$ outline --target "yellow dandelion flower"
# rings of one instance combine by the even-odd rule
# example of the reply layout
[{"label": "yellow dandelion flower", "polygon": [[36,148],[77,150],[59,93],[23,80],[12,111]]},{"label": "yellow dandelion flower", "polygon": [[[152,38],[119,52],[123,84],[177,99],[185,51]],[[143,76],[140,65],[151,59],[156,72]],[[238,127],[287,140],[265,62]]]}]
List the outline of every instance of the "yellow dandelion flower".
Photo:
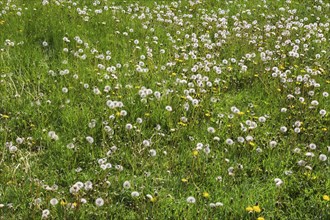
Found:
[{"label": "yellow dandelion flower", "polygon": [[188,182],[188,179],[184,178],[182,178],[181,181],[185,183]]},{"label": "yellow dandelion flower", "polygon": [[261,207],[260,209],[259,205],[255,206],[252,207],[253,211],[257,212],[258,213],[262,212],[261,211]]},{"label": "yellow dandelion flower", "polygon": [[323,195],[323,200],[328,201],[330,201],[330,197],[327,195]]},{"label": "yellow dandelion flower", "polygon": [[250,206],[248,206],[245,210],[248,212],[253,212],[254,211],[252,207]]},{"label": "yellow dandelion flower", "polygon": [[238,115],[244,115],[246,113],[242,112],[239,112]]},{"label": "yellow dandelion flower", "polygon": [[265,220],[265,218],[263,217],[258,217],[257,220]]},{"label": "yellow dandelion flower", "polygon": [[209,198],[210,196],[211,195],[207,192],[203,192],[203,197],[205,198]]},{"label": "yellow dandelion flower", "polygon": [[193,150],[193,156],[197,156],[199,152],[197,150]]},{"label": "yellow dandelion flower", "polygon": [[68,203],[64,200],[61,200],[60,203],[60,205],[64,206]]}]

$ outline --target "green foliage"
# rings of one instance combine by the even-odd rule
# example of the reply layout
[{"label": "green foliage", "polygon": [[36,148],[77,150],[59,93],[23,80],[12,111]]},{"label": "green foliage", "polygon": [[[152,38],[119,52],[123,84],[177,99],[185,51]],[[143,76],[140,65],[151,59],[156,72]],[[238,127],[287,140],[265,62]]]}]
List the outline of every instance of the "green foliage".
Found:
[{"label": "green foliage", "polygon": [[324,1],[283,1],[240,0],[226,1],[106,1],[80,1],[54,0],[44,1],[0,0],[0,147],[0,215],[5,219],[264,219],[329,219],[330,172],[329,165],[330,140],[329,95],[330,84],[329,71],[329,23],[330,5]]}]

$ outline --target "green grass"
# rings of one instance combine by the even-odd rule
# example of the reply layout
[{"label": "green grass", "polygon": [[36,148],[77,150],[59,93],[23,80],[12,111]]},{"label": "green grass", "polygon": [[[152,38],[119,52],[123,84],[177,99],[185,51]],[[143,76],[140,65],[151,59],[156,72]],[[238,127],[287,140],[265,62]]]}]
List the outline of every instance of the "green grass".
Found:
[{"label": "green grass", "polygon": [[[52,1],[44,6],[41,1],[3,0],[0,4],[0,122],[0,213],[1,219],[263,219],[330,219],[329,205],[330,185],[329,159],[330,101],[327,95],[330,91],[329,64],[329,23],[330,5],[319,1],[288,1],[281,0],[265,2],[260,0],[206,1],[195,5],[186,0],[179,3],[165,1]],[[76,194],[71,191],[77,182],[92,181],[92,190],[81,188]],[[111,108],[106,104],[109,100],[123,102],[123,107]],[[300,57],[289,56],[296,45]],[[99,207],[95,202],[98,197],[104,199],[104,205]],[[101,159],[107,164],[112,168],[101,169]],[[189,196],[195,197],[195,203],[186,202]],[[122,187],[125,181],[130,181],[131,188]],[[58,138],[51,138],[49,131],[54,131]],[[49,202],[54,198],[59,201],[55,206]],[[85,137],[93,137],[93,143],[89,143]],[[281,179],[282,184],[276,185],[275,178]],[[277,145],[272,147],[270,141],[276,141]],[[266,59],[261,58],[261,52],[265,53]],[[287,128],[286,132],[280,131],[283,126]],[[86,14],[78,14],[83,8]],[[320,110],[327,111],[322,117]],[[305,156],[312,151],[313,157]],[[138,197],[131,196],[136,190]],[[173,111],[166,111],[169,105]],[[235,144],[228,144],[231,138]]]}]

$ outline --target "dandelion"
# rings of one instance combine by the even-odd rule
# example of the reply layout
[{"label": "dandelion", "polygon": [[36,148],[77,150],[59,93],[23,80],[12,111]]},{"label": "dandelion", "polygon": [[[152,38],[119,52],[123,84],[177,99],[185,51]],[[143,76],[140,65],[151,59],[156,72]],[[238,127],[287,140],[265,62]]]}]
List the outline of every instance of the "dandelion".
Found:
[{"label": "dandelion", "polygon": [[224,204],[220,202],[216,202],[215,206],[216,205],[218,207],[222,207],[223,205]]},{"label": "dandelion", "polygon": [[125,125],[125,127],[127,130],[131,130],[133,127],[133,125],[129,123]]},{"label": "dandelion", "polygon": [[50,131],[49,130],[48,135],[50,138],[51,139],[57,141],[59,138],[54,131]]},{"label": "dandelion", "polygon": [[266,122],[266,118],[262,116],[258,118],[258,121],[262,123]]},{"label": "dandelion", "polygon": [[310,145],[309,143],[309,147],[311,150],[315,150],[316,148],[316,144],[312,143]]},{"label": "dandelion", "polygon": [[287,127],[283,126],[280,128],[280,131],[284,133],[287,132]]},{"label": "dandelion", "polygon": [[64,87],[63,86],[62,91],[63,93],[67,93],[68,92],[68,88]]},{"label": "dandelion", "polygon": [[186,199],[187,203],[195,203],[196,201],[196,199],[192,196],[190,196]]},{"label": "dandelion", "polygon": [[313,100],[311,103],[311,105],[316,106],[320,103],[316,100]]},{"label": "dandelion", "polygon": [[270,141],[270,143],[269,144],[271,148],[272,148],[276,147],[277,143],[276,141]]},{"label": "dandelion", "polygon": [[212,127],[208,127],[207,131],[210,133],[215,133],[215,129]]},{"label": "dandelion", "polygon": [[319,160],[322,161],[326,161],[327,160],[327,156],[324,154],[320,154],[319,156]]},{"label": "dandelion", "polygon": [[253,206],[252,208],[254,212],[259,213],[261,212],[261,209],[259,205],[255,205],[257,206]]},{"label": "dandelion", "polygon": [[327,112],[325,111],[327,110],[321,109],[319,112],[319,113],[321,116],[325,116]]},{"label": "dandelion", "polygon": [[276,187],[280,187],[283,183],[283,181],[281,179],[277,178],[274,179],[274,180]]},{"label": "dandelion", "polygon": [[50,204],[53,206],[57,205],[58,204],[58,200],[55,198],[53,198],[50,200]]},{"label": "dandelion", "polygon": [[323,200],[328,201],[330,201],[330,197],[328,195],[324,195],[322,196]]},{"label": "dandelion", "polygon": [[10,153],[14,153],[19,149],[15,146],[13,145],[9,147],[9,151]]},{"label": "dandelion", "polygon": [[125,181],[123,184],[123,188],[128,189],[132,186],[131,185],[129,181]]},{"label": "dandelion", "polygon": [[235,144],[233,143],[235,142],[231,139],[226,139],[225,143],[226,141],[226,144],[231,145]]},{"label": "dandelion", "polygon": [[69,149],[73,149],[75,147],[73,143],[69,143],[68,145],[67,143],[67,148]]},{"label": "dandelion", "polygon": [[310,152],[307,152],[305,155],[308,157],[314,157],[315,156],[314,153]]},{"label": "dandelion", "polygon": [[239,143],[244,143],[245,140],[244,137],[238,137],[237,140]]},{"label": "dandelion", "polygon": [[134,190],[131,194],[132,197],[139,197],[140,196],[139,192],[135,191]]},{"label": "dandelion", "polygon": [[23,138],[17,137],[16,140],[17,145],[18,144],[22,144],[24,140]]},{"label": "dandelion", "polygon": [[216,207],[216,204],[215,203],[211,203],[208,205],[212,208]]},{"label": "dandelion", "polygon": [[104,205],[104,200],[101,198],[97,198],[95,201],[96,206],[100,207]]},{"label": "dandelion", "polygon": [[89,136],[86,137],[87,142],[90,142],[88,143],[93,144],[94,140],[93,137]]},{"label": "dandelion", "polygon": [[203,197],[205,198],[209,198],[210,196],[211,195],[207,192],[203,192]]},{"label": "dandelion", "polygon": [[172,111],[172,107],[170,106],[166,106],[165,109],[170,112]]},{"label": "dandelion", "polygon": [[155,157],[156,155],[156,150],[152,149],[149,151],[150,156]]},{"label": "dandelion", "polygon": [[248,212],[253,212],[253,207],[250,206],[246,207],[245,211],[246,210]]},{"label": "dandelion", "polygon": [[49,217],[50,211],[47,209],[46,209],[42,211],[42,218],[44,219]]}]

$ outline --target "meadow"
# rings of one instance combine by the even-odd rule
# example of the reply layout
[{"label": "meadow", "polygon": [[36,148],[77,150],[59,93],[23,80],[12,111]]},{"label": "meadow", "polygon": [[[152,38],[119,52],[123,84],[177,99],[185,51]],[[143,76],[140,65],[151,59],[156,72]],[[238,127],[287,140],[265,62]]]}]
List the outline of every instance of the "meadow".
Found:
[{"label": "meadow", "polygon": [[326,0],[188,0],[171,1],[130,0],[0,0],[0,219],[249,219],[253,220],[282,219],[330,219],[330,133],[330,73],[330,2]]}]

